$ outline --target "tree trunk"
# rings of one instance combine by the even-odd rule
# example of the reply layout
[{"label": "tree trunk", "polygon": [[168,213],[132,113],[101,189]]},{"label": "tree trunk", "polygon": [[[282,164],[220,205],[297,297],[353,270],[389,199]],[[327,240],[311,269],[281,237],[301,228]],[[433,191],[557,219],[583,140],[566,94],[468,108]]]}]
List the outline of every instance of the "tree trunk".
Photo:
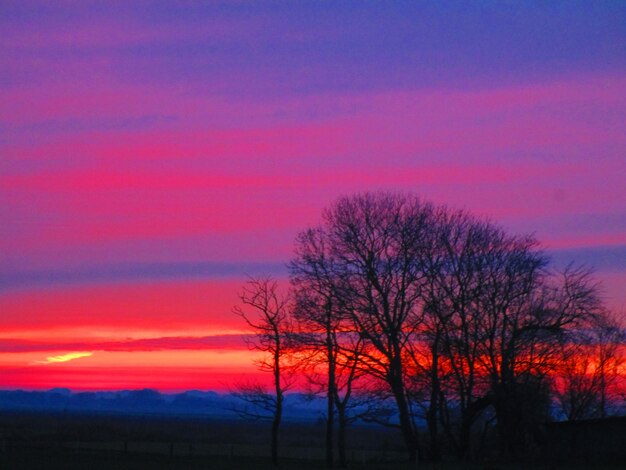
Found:
[{"label": "tree trunk", "polygon": [[524,433],[524,423],[515,417],[520,413],[515,408],[524,404],[519,403],[515,395],[514,386],[502,384],[500,384],[495,402],[495,409],[498,433],[501,441],[500,445],[502,454],[510,459],[517,460],[520,456],[519,450],[525,446],[522,440]]},{"label": "tree trunk", "polygon": [[406,396],[402,379],[401,368],[397,363],[394,368],[392,364],[388,380],[397,405],[401,430],[405,444],[409,453],[409,462],[417,462],[418,454],[418,436],[414,429]]},{"label": "tree trunk", "polygon": [[280,349],[278,344],[275,352],[274,377],[274,381],[276,397],[276,407],[272,424],[271,447],[271,456],[273,465],[278,467],[278,438],[280,423],[281,423],[283,402],[283,393],[281,384],[280,365],[280,357],[279,353]]},{"label": "tree trunk", "polygon": [[430,441],[430,458],[434,461],[439,461],[441,457],[439,448],[438,435],[438,423],[437,419],[438,403],[440,391],[438,371],[438,348],[439,334],[437,334],[432,349],[433,360],[431,372],[431,387],[430,402],[426,415]]},{"label": "tree trunk", "polygon": [[281,421],[282,415],[282,399],[283,401],[282,392],[277,396],[276,407],[274,418],[272,423],[271,442],[271,454],[272,462],[274,466],[278,466],[278,439],[279,429]]},{"label": "tree trunk", "polygon": [[347,421],[345,406],[340,406],[342,407],[338,407],[338,443],[339,463],[341,468],[347,468],[346,445]]},{"label": "tree trunk", "polygon": [[437,397],[435,393],[431,393],[431,402],[428,409],[427,414],[427,420],[430,442],[430,456],[431,460],[435,461],[439,461],[441,458],[439,447],[438,436],[437,409]]},{"label": "tree trunk", "polygon": [[277,409],[277,412],[272,423],[271,446],[271,454],[272,462],[274,466],[278,466],[278,434],[280,423],[280,414]]},{"label": "tree trunk", "polygon": [[333,446],[333,439],[334,417],[334,403],[333,394],[329,392],[328,395],[327,421],[326,422],[326,465],[328,468],[332,468],[334,463]]},{"label": "tree trunk", "polygon": [[332,468],[334,464],[333,445],[334,420],[335,402],[335,389],[336,385],[335,380],[335,364],[332,338],[330,328],[327,331],[327,348],[328,370],[327,410],[326,433],[326,464],[328,468]]},{"label": "tree trunk", "polygon": [[459,440],[459,458],[463,460],[469,460],[470,456],[470,446],[471,420],[468,418],[467,413],[463,413],[461,418],[461,422]]}]

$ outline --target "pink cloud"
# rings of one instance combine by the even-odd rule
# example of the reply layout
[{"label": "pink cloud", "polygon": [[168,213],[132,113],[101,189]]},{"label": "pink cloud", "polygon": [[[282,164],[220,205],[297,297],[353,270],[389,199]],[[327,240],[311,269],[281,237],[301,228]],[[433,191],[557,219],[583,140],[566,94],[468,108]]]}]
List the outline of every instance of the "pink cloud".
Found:
[{"label": "pink cloud", "polygon": [[237,334],[224,334],[210,336],[192,337],[188,336],[182,337],[165,337],[119,340],[101,341],[96,340],[79,342],[73,341],[59,341],[53,342],[35,341],[23,339],[16,339],[0,338],[0,353],[13,352],[60,351],[64,350],[81,351],[124,351],[128,352],[137,351],[184,350],[247,349],[246,339],[252,336]]},{"label": "pink cloud", "polygon": [[241,329],[241,320],[232,313],[232,308],[238,301],[238,293],[244,280],[229,280],[150,282],[121,284],[117,283],[94,286],[75,286],[50,290],[38,290],[3,293],[0,297],[0,309],[3,313],[2,326],[4,331],[26,327],[43,329],[60,325],[73,326],[91,326],[95,332],[108,327],[167,331],[175,328],[208,330]]}]

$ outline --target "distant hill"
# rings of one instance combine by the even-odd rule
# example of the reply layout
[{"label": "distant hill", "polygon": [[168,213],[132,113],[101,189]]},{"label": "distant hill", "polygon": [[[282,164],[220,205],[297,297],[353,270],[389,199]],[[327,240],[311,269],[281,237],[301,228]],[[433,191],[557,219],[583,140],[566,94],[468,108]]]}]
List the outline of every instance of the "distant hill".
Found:
[{"label": "distant hill", "polygon": [[[150,389],[114,391],[82,392],[75,393],[67,389],[56,388],[46,391],[0,390],[0,410],[32,411],[87,412],[138,415],[188,415],[229,419],[241,419],[236,411],[244,408],[246,404],[232,394],[224,394],[211,391],[192,390],[176,394],[166,394]],[[322,418],[325,405],[322,399],[308,400],[301,394],[293,393],[285,397],[284,419],[288,421],[314,421]]]}]

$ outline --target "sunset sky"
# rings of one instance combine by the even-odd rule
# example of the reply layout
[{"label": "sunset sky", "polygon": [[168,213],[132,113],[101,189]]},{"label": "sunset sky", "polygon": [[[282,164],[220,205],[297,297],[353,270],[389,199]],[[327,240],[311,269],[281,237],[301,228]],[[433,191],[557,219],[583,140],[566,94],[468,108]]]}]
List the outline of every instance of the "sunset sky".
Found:
[{"label": "sunset sky", "polygon": [[283,280],[296,232],[319,221],[321,210],[341,195],[370,190],[412,191],[427,199],[487,216],[513,233],[534,233],[560,267],[573,260],[594,267],[608,306],[626,316],[626,2],[228,2],[86,1],[35,2],[3,0],[0,4],[0,388],[125,389],[151,387],[166,391],[200,388],[225,390],[245,374],[254,375],[253,357],[242,340],[245,325],[231,312],[246,274],[268,273]]}]

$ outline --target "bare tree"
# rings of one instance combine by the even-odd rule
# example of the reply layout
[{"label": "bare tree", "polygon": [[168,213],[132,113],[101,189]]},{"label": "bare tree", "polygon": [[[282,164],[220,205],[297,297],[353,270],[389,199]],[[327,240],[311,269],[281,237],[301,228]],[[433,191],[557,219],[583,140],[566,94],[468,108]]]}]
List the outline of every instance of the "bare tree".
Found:
[{"label": "bare tree", "polygon": [[289,299],[280,295],[277,283],[270,278],[251,278],[243,288],[240,297],[242,305],[234,307],[234,312],[243,318],[247,324],[254,332],[254,337],[248,344],[250,348],[266,353],[257,363],[260,370],[269,372],[272,376],[272,392],[267,391],[261,384],[240,384],[234,395],[251,406],[237,411],[244,417],[259,419],[271,419],[271,456],[273,464],[278,466],[278,439],[283,409],[284,393],[291,387],[292,382],[285,372],[291,326],[290,324]]},{"label": "bare tree", "polygon": [[[500,232],[490,224],[462,212],[442,210],[438,213],[433,249],[428,251],[429,280],[426,298],[429,332],[427,338],[431,360],[424,363],[431,365],[427,370],[430,380],[431,394],[427,419],[431,433],[431,446],[437,442],[437,413],[438,409],[446,435],[459,457],[466,459],[471,457],[471,430],[480,413],[492,403],[487,394],[488,388],[486,369],[481,367],[480,356],[483,352],[482,345],[485,340],[483,311],[480,305],[489,265],[487,261],[490,253],[501,236]],[[452,414],[447,407],[452,402],[458,414],[458,420],[451,419]],[[437,453],[436,444],[432,453]]]},{"label": "bare tree", "polygon": [[626,336],[618,321],[607,312],[603,312],[586,328],[573,331],[568,342],[563,345],[562,360],[555,372],[555,393],[562,412],[567,420],[575,420],[593,418],[605,418],[609,413],[609,402],[617,400],[620,374],[620,368],[624,363],[624,345]]},{"label": "bare tree", "polygon": [[[296,243],[296,256],[290,264],[291,280],[295,290],[296,306],[294,314],[305,334],[300,337],[305,340],[303,346],[312,352],[307,355],[304,367],[310,384],[324,390],[327,401],[326,424],[326,463],[329,468],[334,465],[334,429],[335,401],[337,393],[336,375],[337,367],[336,359],[337,353],[337,331],[341,322],[341,317],[336,311],[334,280],[329,264],[326,259],[327,253],[323,233],[319,230],[310,229],[299,234]],[[321,380],[316,366],[322,364],[326,369],[326,380]]]},{"label": "bare tree", "polygon": [[542,409],[539,404],[549,402],[548,376],[560,360],[558,344],[566,339],[568,329],[575,328],[583,324],[596,314],[599,303],[597,288],[589,274],[585,270],[569,268],[557,276],[546,269],[548,260],[537,248],[537,241],[528,237],[513,237],[502,234],[498,247],[489,258],[489,275],[486,280],[484,293],[481,297],[480,305],[484,315],[486,338],[483,352],[478,356],[486,359],[484,365],[490,376],[490,384],[503,450],[516,458],[526,452],[537,422],[548,418],[548,405],[543,408],[543,415],[537,413]]},{"label": "bare tree", "polygon": [[[348,466],[347,451],[347,439],[349,426],[358,419],[367,420],[374,411],[380,408],[377,398],[373,397],[370,393],[369,381],[360,368],[359,345],[353,343],[362,343],[361,339],[352,335],[337,334],[333,341],[336,341],[333,351],[334,357],[330,360],[334,366],[332,376],[328,373],[328,362],[325,356],[326,348],[318,349],[316,353],[305,354],[301,369],[307,381],[307,390],[310,398],[322,396],[326,398],[327,404],[332,403],[333,408],[327,407],[326,414],[326,432],[327,466],[331,467],[331,462],[328,458],[329,454],[333,456],[335,430],[332,426],[336,425],[336,447],[338,451],[338,460],[340,468],[344,468]],[[309,343],[306,348],[315,348],[315,344]],[[332,381],[332,389],[329,385],[329,377]],[[330,413],[335,416],[328,420]]]},{"label": "bare tree", "polygon": [[334,442],[335,410],[338,418],[338,444],[340,466],[347,467],[346,446],[346,436],[355,383],[362,374],[359,367],[363,341],[351,328],[339,306],[336,274],[333,270],[332,256],[327,248],[323,230],[318,229],[309,229],[299,234],[296,243],[296,255],[290,264],[291,278],[295,293],[295,305],[294,315],[304,333],[299,337],[304,340],[303,348],[310,353],[304,355],[303,368],[308,379],[311,390],[325,395],[327,400],[326,427],[326,465],[331,468],[334,463]]},{"label": "bare tree", "polygon": [[418,435],[411,411],[406,383],[411,373],[407,347],[414,338],[422,322],[421,294],[426,279],[419,252],[428,247],[429,226],[433,210],[431,205],[422,203],[415,197],[397,194],[377,193],[342,198],[323,213],[324,220],[317,236],[324,240],[329,270],[337,309],[348,322],[350,330],[358,335],[363,344],[359,366],[364,372],[386,383],[396,403],[401,431],[412,461],[418,456]]},{"label": "bare tree", "polygon": [[596,318],[600,304],[596,285],[586,270],[569,268],[559,275],[546,270],[548,260],[532,237],[511,236],[492,224],[464,213],[441,209],[432,228],[435,233],[432,250],[424,250],[429,268],[425,304],[427,339],[430,343],[430,361],[421,359],[421,364],[431,365],[428,370],[431,394],[427,419],[431,433],[431,444],[436,437],[435,404],[440,409],[439,417],[450,442],[461,458],[472,458],[471,434],[473,425],[488,407],[494,406],[504,449],[511,453],[518,453],[526,444],[535,422],[546,419],[549,412],[549,375],[559,363],[560,355],[554,345],[566,340],[568,331]]},{"label": "bare tree", "polygon": [[346,450],[347,430],[350,423],[359,418],[368,410],[362,410],[358,413],[352,413],[356,409],[361,408],[364,404],[369,403],[369,397],[365,394],[359,392],[358,386],[362,381],[362,372],[359,367],[363,345],[362,338],[351,335],[343,335],[342,341],[337,340],[339,335],[335,334],[336,345],[334,361],[336,365],[335,372],[335,404],[338,416],[338,439],[339,461],[342,468],[347,467],[347,454]]}]

